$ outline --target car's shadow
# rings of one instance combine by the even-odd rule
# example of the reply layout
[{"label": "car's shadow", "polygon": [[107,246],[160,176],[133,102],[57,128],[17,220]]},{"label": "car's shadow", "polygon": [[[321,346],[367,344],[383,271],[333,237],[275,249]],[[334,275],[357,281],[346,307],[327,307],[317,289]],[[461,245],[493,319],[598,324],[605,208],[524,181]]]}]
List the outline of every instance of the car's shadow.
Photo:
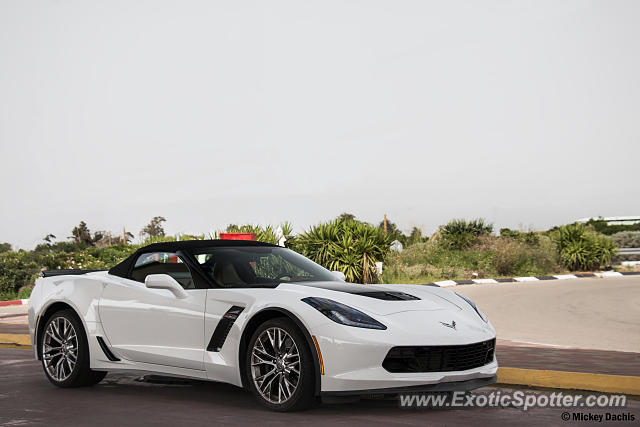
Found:
[{"label": "car's shadow", "polygon": [[[98,394],[115,392],[119,395],[128,394],[137,396],[148,394],[145,398],[163,400],[169,398],[175,401],[183,401],[195,406],[204,405],[224,405],[228,408],[240,408],[244,411],[253,410],[270,412],[260,406],[252,394],[248,391],[229,384],[152,375],[136,376],[128,374],[110,374],[94,389]],[[345,414],[355,415],[359,413],[370,415],[377,413],[387,413],[397,411],[407,412],[424,411],[432,412],[453,410],[450,408],[437,407],[409,408],[402,408],[397,398],[374,396],[369,396],[365,398],[342,402],[324,402],[306,413]],[[454,408],[458,410],[473,411],[475,408]]]}]

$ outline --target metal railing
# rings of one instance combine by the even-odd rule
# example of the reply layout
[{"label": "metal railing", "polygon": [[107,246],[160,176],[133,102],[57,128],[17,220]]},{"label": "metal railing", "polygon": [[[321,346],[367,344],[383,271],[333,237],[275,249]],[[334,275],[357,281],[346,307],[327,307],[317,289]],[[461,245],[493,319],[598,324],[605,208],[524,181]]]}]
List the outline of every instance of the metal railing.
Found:
[{"label": "metal railing", "polygon": [[618,251],[618,255],[640,255],[640,248],[619,248]]}]

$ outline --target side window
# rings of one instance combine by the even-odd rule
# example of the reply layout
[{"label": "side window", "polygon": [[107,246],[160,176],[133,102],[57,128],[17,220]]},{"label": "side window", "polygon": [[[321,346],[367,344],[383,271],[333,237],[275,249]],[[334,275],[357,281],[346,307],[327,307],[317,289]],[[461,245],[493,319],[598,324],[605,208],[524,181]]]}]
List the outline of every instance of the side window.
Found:
[{"label": "side window", "polygon": [[136,261],[131,276],[132,279],[144,283],[146,276],[150,274],[166,274],[174,278],[177,282],[181,284],[184,289],[194,289],[195,287],[193,279],[187,266],[177,254],[166,252],[153,252],[140,255]]}]

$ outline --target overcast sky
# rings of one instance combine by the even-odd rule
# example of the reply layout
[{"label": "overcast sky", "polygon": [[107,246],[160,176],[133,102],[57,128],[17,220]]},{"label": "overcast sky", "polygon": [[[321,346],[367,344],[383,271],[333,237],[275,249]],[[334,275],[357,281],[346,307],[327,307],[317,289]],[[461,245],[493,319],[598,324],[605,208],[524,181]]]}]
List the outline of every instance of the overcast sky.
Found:
[{"label": "overcast sky", "polygon": [[640,151],[640,1],[452,1],[344,0],[300,1],[44,1],[0,0],[0,240],[28,249],[50,232],[64,239],[81,219],[93,230],[129,230],[136,234],[155,215],[166,216],[168,233],[212,231],[229,223],[276,223],[289,219],[298,231],[346,211],[373,223],[381,220],[384,212],[405,231],[416,225],[429,233],[451,218],[485,217],[499,227],[538,229],[592,215],[640,215],[639,167]]}]

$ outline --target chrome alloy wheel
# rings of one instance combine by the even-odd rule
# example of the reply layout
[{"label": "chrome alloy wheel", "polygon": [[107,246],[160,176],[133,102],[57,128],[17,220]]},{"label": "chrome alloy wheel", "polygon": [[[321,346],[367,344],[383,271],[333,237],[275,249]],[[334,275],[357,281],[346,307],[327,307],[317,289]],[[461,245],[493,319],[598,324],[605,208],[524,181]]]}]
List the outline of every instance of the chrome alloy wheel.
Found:
[{"label": "chrome alloy wheel", "polygon": [[300,379],[300,356],[297,345],[291,336],[283,329],[276,327],[272,327],[263,331],[254,343],[251,354],[251,368],[253,382],[260,395],[270,403],[280,404],[289,400],[296,390]]},{"label": "chrome alloy wheel", "polygon": [[50,322],[46,329],[43,341],[43,346],[42,353],[46,371],[53,379],[59,382],[66,380],[72,373],[77,362],[78,354],[78,339],[73,325],[65,317],[57,317]]}]

